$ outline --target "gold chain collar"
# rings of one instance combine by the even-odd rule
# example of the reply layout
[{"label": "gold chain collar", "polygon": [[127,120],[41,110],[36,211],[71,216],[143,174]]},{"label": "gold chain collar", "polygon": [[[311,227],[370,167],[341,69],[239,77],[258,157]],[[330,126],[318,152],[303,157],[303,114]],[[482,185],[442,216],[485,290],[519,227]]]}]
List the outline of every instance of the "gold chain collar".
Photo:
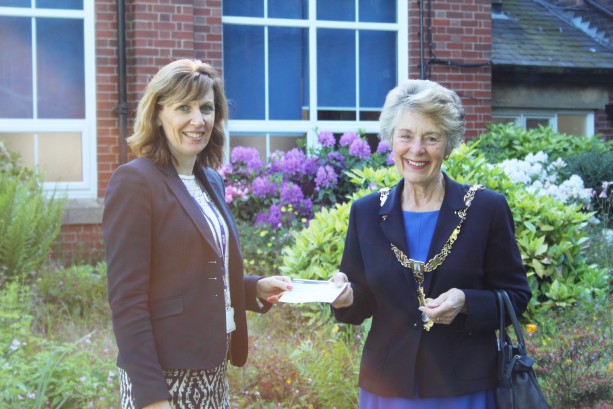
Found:
[{"label": "gold chain collar", "polygon": [[[465,207],[455,213],[460,217],[460,221],[451,234],[441,251],[426,263],[408,258],[404,253],[393,244],[390,245],[397,259],[402,266],[410,269],[418,286],[417,291],[417,297],[420,306],[425,306],[429,299],[426,298],[423,288],[424,276],[424,272],[431,272],[441,265],[450,253],[453,245],[459,235],[462,224],[466,218],[467,212],[472,202],[477,191],[483,189],[483,185],[472,185],[464,197]],[[423,328],[428,332],[433,325],[433,321],[430,320],[428,316],[422,313]],[[389,192],[389,188],[380,189],[381,207],[386,200]]]}]

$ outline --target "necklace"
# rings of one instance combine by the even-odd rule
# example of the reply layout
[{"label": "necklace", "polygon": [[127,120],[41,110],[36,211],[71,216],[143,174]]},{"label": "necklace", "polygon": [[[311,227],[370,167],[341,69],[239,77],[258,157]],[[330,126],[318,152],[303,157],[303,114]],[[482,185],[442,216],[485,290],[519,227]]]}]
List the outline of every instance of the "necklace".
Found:
[{"label": "necklace", "polygon": [[[459,235],[462,224],[466,218],[467,212],[477,191],[483,189],[483,185],[475,185],[470,188],[464,197],[465,207],[455,213],[460,217],[460,221],[451,234],[441,251],[426,263],[408,258],[404,253],[393,244],[390,245],[397,259],[402,266],[410,269],[417,284],[417,297],[419,306],[425,306],[430,299],[425,297],[423,286],[425,272],[431,272],[441,265],[450,253],[453,245]],[[434,324],[425,313],[422,313],[421,318],[424,330],[429,331]],[[389,190],[379,193],[387,197]]]}]

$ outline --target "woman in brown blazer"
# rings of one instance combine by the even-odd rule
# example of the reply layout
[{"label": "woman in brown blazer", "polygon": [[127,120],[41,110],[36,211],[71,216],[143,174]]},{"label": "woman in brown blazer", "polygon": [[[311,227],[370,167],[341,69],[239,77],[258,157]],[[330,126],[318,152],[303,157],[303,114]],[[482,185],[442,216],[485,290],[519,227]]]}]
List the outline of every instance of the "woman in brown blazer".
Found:
[{"label": "woman in brown blazer", "polygon": [[259,277],[243,275],[243,259],[236,227],[225,201],[223,181],[216,170],[222,163],[227,117],[227,105],[221,79],[210,65],[195,60],[177,60],[162,68],[150,81],[138,106],[133,135],[127,141],[138,158],[117,168],[107,187],[103,220],[103,231],[107,256],[109,302],[111,307],[113,326],[119,352],[117,361],[121,376],[121,403],[124,408],[229,408],[228,382],[226,376],[227,359],[237,366],[243,366],[247,357],[247,340],[246,309],[265,313],[282,292],[291,288],[288,277]]}]

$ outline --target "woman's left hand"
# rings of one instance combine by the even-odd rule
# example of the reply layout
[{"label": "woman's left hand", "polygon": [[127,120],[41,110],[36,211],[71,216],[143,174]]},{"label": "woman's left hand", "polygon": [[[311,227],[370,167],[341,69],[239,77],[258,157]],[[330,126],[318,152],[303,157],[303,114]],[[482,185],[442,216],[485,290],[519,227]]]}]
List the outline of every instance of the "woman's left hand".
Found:
[{"label": "woman's left hand", "polygon": [[276,303],[282,294],[284,292],[292,289],[291,282],[291,278],[286,276],[273,276],[269,277],[265,277],[257,281],[256,292],[257,297],[265,300],[270,303]]},{"label": "woman's left hand", "polygon": [[461,312],[465,311],[465,296],[464,292],[456,288],[452,288],[435,299],[428,301],[425,307],[419,307],[419,310],[427,315],[437,324],[451,324],[457,315]]}]

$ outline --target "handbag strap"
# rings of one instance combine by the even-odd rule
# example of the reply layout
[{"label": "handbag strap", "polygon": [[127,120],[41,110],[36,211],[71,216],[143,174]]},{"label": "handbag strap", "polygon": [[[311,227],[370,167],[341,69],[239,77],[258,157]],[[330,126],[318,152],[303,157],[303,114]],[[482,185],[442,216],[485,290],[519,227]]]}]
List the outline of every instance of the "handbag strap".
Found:
[{"label": "handbag strap", "polygon": [[[498,302],[499,318],[498,351],[501,351],[506,342],[510,339],[506,330],[506,321],[505,317],[507,313],[511,320],[517,340],[517,347],[521,355],[525,354],[525,343],[523,335],[512,304],[505,290],[495,290]],[[499,365],[499,380],[503,375],[504,370],[503,365]],[[508,351],[502,351],[505,353]]]},{"label": "handbag strap", "polygon": [[517,338],[518,345],[524,353],[525,349],[525,343],[523,335],[512,304],[505,290],[495,290],[498,299],[499,313],[499,320],[500,326],[499,339],[502,345],[502,341],[504,341],[504,336],[507,335],[506,330],[506,323],[505,316],[508,314],[512,322],[515,334]]}]

